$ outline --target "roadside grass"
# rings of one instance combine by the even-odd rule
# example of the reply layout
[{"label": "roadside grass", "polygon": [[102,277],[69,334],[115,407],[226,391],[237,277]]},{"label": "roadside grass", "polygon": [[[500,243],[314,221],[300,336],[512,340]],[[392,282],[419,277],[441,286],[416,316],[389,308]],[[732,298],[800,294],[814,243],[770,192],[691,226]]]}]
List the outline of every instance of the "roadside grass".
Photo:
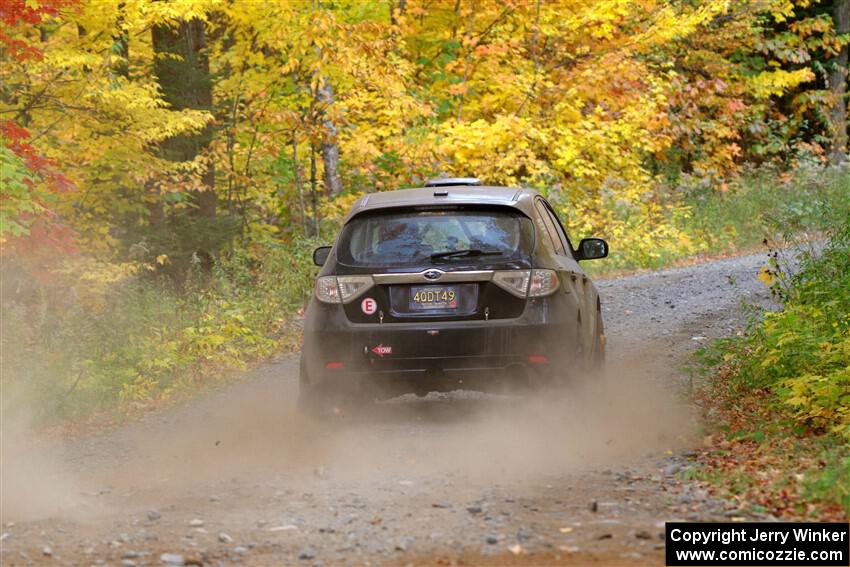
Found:
[{"label": "roadside grass", "polygon": [[[33,271],[6,265],[3,272],[0,384],[3,388],[2,409],[8,417],[23,413],[40,426],[97,416],[100,421],[118,419],[187,397],[225,380],[229,373],[283,350],[295,350],[300,344],[299,312],[310,296],[316,269],[310,260],[313,247],[331,242],[340,218],[353,196],[340,198],[336,213],[326,210],[322,230],[327,239],[292,236],[286,242],[264,235],[223,255],[209,275],[196,268],[179,285],[166,277],[154,275],[156,266],[73,258],[46,279],[26,275]],[[676,228],[680,238],[654,243],[648,255],[645,243],[613,242],[611,259],[587,264],[596,277],[640,269],[657,269],[700,256],[717,256],[756,246],[763,240],[785,233],[823,232],[837,213],[850,211],[850,174],[847,169],[805,167],[786,174],[764,169],[741,177],[722,192],[698,181],[670,190],[671,196],[684,191],[685,198],[663,222]]]},{"label": "roadside grass", "polygon": [[[765,240],[772,242],[809,237],[817,238],[834,226],[835,219],[850,213],[850,168],[803,165],[793,171],[782,172],[766,167],[747,172],[720,187],[706,180],[685,178],[670,194],[676,197],[670,212],[663,222],[673,227],[669,238],[656,240],[649,252],[638,238],[611,242],[611,254],[606,261],[587,263],[586,267],[593,276],[611,276],[646,269],[659,269],[691,261],[696,258],[721,257],[758,249]],[[642,227],[636,226],[634,231],[641,231]]]},{"label": "roadside grass", "polygon": [[739,500],[742,507],[756,507],[782,517],[813,517],[838,519],[850,517],[850,322],[850,215],[838,210],[829,242],[821,253],[803,252],[798,270],[789,274],[775,257],[759,276],[783,307],[751,319],[746,331],[740,336],[720,340],[699,353],[701,371],[705,377],[695,395],[714,431],[700,457],[702,479],[718,490]]},{"label": "roadside grass", "polygon": [[288,246],[267,245],[250,256],[246,253],[224,256],[209,275],[193,269],[186,281],[177,286],[170,278],[155,275],[138,265],[115,265],[77,258],[51,279],[40,282],[27,280],[3,282],[8,287],[19,287],[10,301],[7,297],[2,306],[3,331],[0,335],[0,378],[2,382],[4,419],[15,419],[20,415],[41,426],[98,415],[100,421],[108,421],[189,396],[222,380],[229,370],[243,370],[249,363],[281,351],[299,348],[300,332],[295,316],[312,290],[313,270],[306,268],[317,240],[300,239]]}]

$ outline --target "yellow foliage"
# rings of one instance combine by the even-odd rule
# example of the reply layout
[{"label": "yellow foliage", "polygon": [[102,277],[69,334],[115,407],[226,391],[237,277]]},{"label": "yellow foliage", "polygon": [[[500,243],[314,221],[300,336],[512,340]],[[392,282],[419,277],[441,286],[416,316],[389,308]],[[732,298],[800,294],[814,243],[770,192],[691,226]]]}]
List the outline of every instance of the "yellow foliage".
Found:
[{"label": "yellow foliage", "polygon": [[773,286],[776,281],[776,278],[774,273],[770,268],[766,267],[762,267],[757,275],[757,279],[762,282],[765,286],[769,288]]},{"label": "yellow foliage", "polygon": [[[327,6],[305,0],[262,2],[254,0],[128,0],[118,3],[81,0],[79,9],[61,13],[67,24],[51,27],[40,46],[45,56],[37,61],[12,61],[0,68],[0,84],[25,86],[20,93],[0,99],[1,114],[18,115],[25,107],[29,129],[38,133],[38,145],[81,188],[80,195],[58,197],[52,210],[75,226],[86,249],[106,258],[115,253],[127,218],[144,230],[159,207],[183,213],[198,205],[185,196],[208,184],[209,171],[228,215],[242,214],[243,235],[285,240],[291,223],[306,224],[310,170],[315,167],[320,218],[336,222],[355,193],[413,185],[436,173],[475,175],[489,183],[532,186],[547,192],[578,236],[593,232],[618,239],[618,247],[648,258],[658,255],[652,241],[666,240],[684,253],[705,245],[676,231],[668,219],[687,213],[659,194],[664,167],[679,167],[722,188],[750,151],[745,142],[763,136],[771,99],[814,79],[809,68],[788,70],[764,54],[769,70],[749,75],[735,65],[736,52],[764,52],[755,24],[768,13],[777,21],[796,18],[809,0],[663,2],[656,0],[523,0],[497,1],[409,0],[390,15],[386,4],[344,0]],[[214,100],[212,110],[169,108],[154,63],[180,55],[154,53],[152,30],[194,20],[204,21]],[[338,143],[347,196],[329,200],[323,185],[322,143]],[[202,150],[178,162],[162,158],[162,142],[197,134],[210,135]],[[805,38],[826,34],[830,26],[819,20],[800,24],[798,31]],[[120,31],[131,43],[125,54],[115,41]],[[328,86],[334,100],[319,98],[317,90]],[[156,249],[151,265],[166,263]]]},{"label": "yellow foliage", "polygon": [[811,81],[815,79],[814,73],[808,68],[800,69],[789,71],[779,69],[772,71],[765,71],[755,76],[750,79],[750,89],[754,96],[758,98],[766,98],[772,96],[780,95],[784,92],[805,82]]}]

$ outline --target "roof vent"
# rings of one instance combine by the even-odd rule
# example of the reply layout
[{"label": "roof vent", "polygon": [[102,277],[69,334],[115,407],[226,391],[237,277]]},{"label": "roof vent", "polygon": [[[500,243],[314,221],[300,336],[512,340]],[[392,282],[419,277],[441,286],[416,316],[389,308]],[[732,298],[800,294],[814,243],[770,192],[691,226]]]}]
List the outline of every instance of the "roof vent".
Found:
[{"label": "roof vent", "polygon": [[425,183],[424,187],[440,187],[463,186],[481,186],[482,184],[478,178],[468,177],[462,178],[434,178],[430,179]]}]

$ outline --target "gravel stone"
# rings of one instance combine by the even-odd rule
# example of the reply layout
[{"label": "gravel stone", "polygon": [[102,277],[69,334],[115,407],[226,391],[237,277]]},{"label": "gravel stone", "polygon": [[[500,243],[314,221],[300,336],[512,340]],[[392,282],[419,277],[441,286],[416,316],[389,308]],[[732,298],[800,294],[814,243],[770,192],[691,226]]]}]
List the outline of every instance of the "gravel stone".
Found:
[{"label": "gravel stone", "polygon": [[665,467],[663,472],[665,476],[672,476],[681,471],[682,465],[677,463],[673,463]]},{"label": "gravel stone", "polygon": [[160,555],[160,560],[163,564],[171,566],[181,566],[185,565],[185,560],[183,554],[169,553],[164,553]]}]

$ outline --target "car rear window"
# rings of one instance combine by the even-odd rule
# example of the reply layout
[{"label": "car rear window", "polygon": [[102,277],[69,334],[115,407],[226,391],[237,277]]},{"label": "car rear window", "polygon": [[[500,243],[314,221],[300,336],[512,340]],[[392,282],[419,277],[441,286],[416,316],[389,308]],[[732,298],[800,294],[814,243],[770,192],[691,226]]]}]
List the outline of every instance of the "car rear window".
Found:
[{"label": "car rear window", "polygon": [[[465,256],[465,260],[478,258],[495,261],[528,256],[531,248],[533,227],[529,218],[511,209],[486,210],[472,209],[453,209],[448,210],[390,211],[356,217],[346,225],[341,236],[337,254],[340,262],[349,265],[388,266],[420,265],[432,263],[431,255],[469,250],[477,250],[487,254],[482,256]],[[443,258],[437,262],[453,262],[453,258]]]}]

